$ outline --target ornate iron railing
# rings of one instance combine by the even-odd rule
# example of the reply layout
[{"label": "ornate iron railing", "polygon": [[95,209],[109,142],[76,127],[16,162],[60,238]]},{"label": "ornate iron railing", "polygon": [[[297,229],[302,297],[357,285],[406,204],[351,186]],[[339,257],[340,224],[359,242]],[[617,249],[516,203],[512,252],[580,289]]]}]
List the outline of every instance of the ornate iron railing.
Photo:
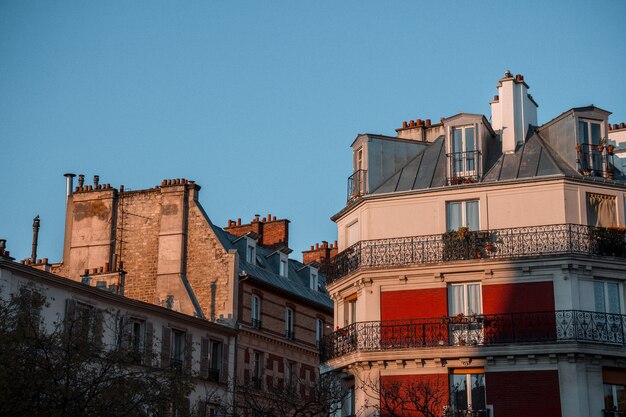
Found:
[{"label": "ornate iron railing", "polygon": [[368,191],[367,186],[367,170],[360,169],[356,171],[348,178],[347,201],[349,201],[367,194]]},{"label": "ornate iron railing", "polygon": [[489,409],[479,410],[456,410],[450,409],[444,413],[442,417],[489,417]]},{"label": "ornate iron railing", "polygon": [[517,258],[566,254],[602,255],[626,257],[626,231],[619,229],[611,229],[572,224],[521,227],[474,232],[465,230],[441,234],[360,241],[344,250],[334,258],[327,277],[327,282],[330,283],[362,268],[392,267],[445,262],[459,260]]},{"label": "ornate iron railing", "polygon": [[451,185],[468,184],[477,182],[479,179],[477,168],[479,165],[480,151],[473,151],[447,153],[448,163],[451,175],[448,179],[448,184]]},{"label": "ornate iron railing", "polygon": [[600,176],[609,179],[613,179],[614,173],[614,160],[612,148],[611,147],[598,144],[585,143],[576,145],[577,155],[577,160],[579,171],[583,176]]},{"label": "ornate iron railing", "polygon": [[336,331],[324,337],[321,348],[321,356],[324,361],[358,351],[380,351],[392,349],[405,349],[462,346],[482,346],[513,343],[578,342],[587,342],[614,345],[626,345],[626,315],[576,310],[560,310],[556,311],[478,315],[470,316],[458,316],[401,320],[357,322]]}]

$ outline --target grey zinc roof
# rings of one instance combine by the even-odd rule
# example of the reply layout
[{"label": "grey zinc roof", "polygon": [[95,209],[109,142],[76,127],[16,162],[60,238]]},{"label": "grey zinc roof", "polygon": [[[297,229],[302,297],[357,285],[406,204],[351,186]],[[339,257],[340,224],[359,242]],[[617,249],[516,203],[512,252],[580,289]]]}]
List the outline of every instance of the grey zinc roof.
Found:
[{"label": "grey zinc roof", "polygon": [[[313,290],[309,287],[308,268],[301,269],[305,265],[300,262],[289,258],[288,267],[288,277],[281,277],[278,272],[274,270],[265,257],[275,251],[257,245],[256,249],[257,255],[255,264],[246,262],[246,253],[239,253],[239,271],[245,271],[249,276],[263,283],[330,309],[333,309],[333,303],[328,294],[322,285],[317,292]],[[213,230],[225,249],[235,249],[240,250],[233,243],[238,237],[227,232],[209,222]],[[319,273],[318,278],[320,282],[325,282],[325,277]]]},{"label": "grey zinc roof", "polygon": [[376,189],[372,191],[372,194],[385,193],[444,186],[446,182],[445,163],[444,136],[440,136],[421,152],[417,155]]}]

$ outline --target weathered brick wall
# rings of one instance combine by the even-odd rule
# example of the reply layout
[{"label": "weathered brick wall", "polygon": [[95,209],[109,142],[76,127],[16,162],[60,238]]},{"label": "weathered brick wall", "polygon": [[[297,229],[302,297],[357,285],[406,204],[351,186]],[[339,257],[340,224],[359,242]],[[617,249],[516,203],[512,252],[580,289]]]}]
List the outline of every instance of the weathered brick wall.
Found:
[{"label": "weathered brick wall", "polygon": [[116,253],[124,265],[123,268],[126,272],[125,287],[125,296],[147,302],[159,304],[156,294],[156,284],[158,253],[158,245],[162,195],[159,189],[152,189],[119,193],[118,203],[117,230],[116,238],[117,244]]},{"label": "weathered brick wall", "polygon": [[232,310],[235,296],[234,270],[235,255],[226,251],[211,228],[208,220],[196,202],[191,199],[189,206],[187,243],[187,256],[186,275],[189,282],[207,319],[219,319],[222,314],[226,319],[229,314],[234,314]]}]

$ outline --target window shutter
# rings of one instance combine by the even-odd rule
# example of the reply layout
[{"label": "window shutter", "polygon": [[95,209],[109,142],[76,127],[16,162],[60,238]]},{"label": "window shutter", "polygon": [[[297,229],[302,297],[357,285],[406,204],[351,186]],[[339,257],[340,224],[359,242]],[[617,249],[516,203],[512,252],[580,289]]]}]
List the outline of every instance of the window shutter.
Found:
[{"label": "window shutter", "polygon": [[229,340],[226,341],[226,342],[222,344],[223,348],[222,361],[222,368],[220,374],[220,382],[227,383],[229,378],[229,373],[228,375],[229,367],[229,360],[230,362],[229,353]]},{"label": "window shutter", "polygon": [[192,366],[192,360],[193,342],[193,338],[191,333],[187,333],[185,336],[185,370],[189,373],[191,372]]},{"label": "window shutter", "polygon": [[200,357],[200,378],[208,378],[209,358],[208,359],[209,343],[209,339],[204,337],[201,338]]},{"label": "window shutter", "polygon": [[161,368],[165,368],[170,366],[171,338],[171,329],[167,328],[166,326],[162,326],[161,354]]},{"label": "window shutter", "polygon": [[152,366],[153,352],[154,326],[152,322],[146,322],[145,345],[144,356],[145,354],[144,360],[144,364],[148,366]]}]

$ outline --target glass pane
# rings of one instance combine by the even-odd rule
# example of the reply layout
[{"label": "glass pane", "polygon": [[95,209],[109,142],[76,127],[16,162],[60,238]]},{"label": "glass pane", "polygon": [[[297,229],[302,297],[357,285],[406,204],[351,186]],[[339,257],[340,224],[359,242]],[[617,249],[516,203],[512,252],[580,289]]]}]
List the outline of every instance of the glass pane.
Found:
[{"label": "glass pane", "polygon": [[463,285],[451,285],[449,291],[449,313],[452,317],[458,314],[465,314],[464,287]]},{"label": "glass pane", "polygon": [[608,384],[604,384],[604,395],[605,409],[608,410],[613,410],[615,405],[614,402],[613,394],[612,385]]},{"label": "glass pane", "polygon": [[462,225],[462,206],[460,202],[456,203],[446,203],[446,213],[447,231],[453,231],[458,230]]},{"label": "glass pane", "polygon": [[481,293],[481,289],[480,284],[469,284],[467,286],[468,308],[467,315],[476,314],[481,314],[482,312]]},{"label": "glass pane", "polygon": [[485,387],[484,374],[472,374],[471,377],[471,385],[472,409],[477,410],[485,410],[486,408]]},{"label": "glass pane", "polygon": [[590,123],[591,131],[591,143],[597,146],[600,142],[600,124],[596,123]]},{"label": "glass pane", "polygon": [[583,144],[588,143],[588,130],[587,123],[582,121],[578,121],[579,139],[579,143]]},{"label": "glass pane", "polygon": [[626,391],[625,387],[620,385],[616,385],[615,390],[617,398],[617,409],[620,411],[626,411]]},{"label": "glass pane", "polygon": [[465,151],[469,152],[475,150],[475,141],[474,128],[466,128],[465,131]]},{"label": "glass pane", "polygon": [[452,374],[451,377],[451,395],[452,405],[455,410],[466,410],[468,409],[467,380],[467,375],[463,374]]},{"label": "glass pane", "polygon": [[453,153],[462,152],[463,150],[462,129],[453,129],[453,133],[452,150]]},{"label": "glass pane", "polygon": [[607,312],[610,313],[620,314],[619,288],[619,285],[616,283],[607,282],[606,284],[607,288],[608,302],[607,308]]},{"label": "glass pane", "polygon": [[465,203],[466,205],[466,219],[467,227],[471,230],[479,230],[479,213],[478,215],[479,208],[478,201],[469,201]]},{"label": "glass pane", "polygon": [[606,312],[605,303],[604,282],[598,281],[594,281],[594,293],[595,307],[595,311],[600,312]]}]

